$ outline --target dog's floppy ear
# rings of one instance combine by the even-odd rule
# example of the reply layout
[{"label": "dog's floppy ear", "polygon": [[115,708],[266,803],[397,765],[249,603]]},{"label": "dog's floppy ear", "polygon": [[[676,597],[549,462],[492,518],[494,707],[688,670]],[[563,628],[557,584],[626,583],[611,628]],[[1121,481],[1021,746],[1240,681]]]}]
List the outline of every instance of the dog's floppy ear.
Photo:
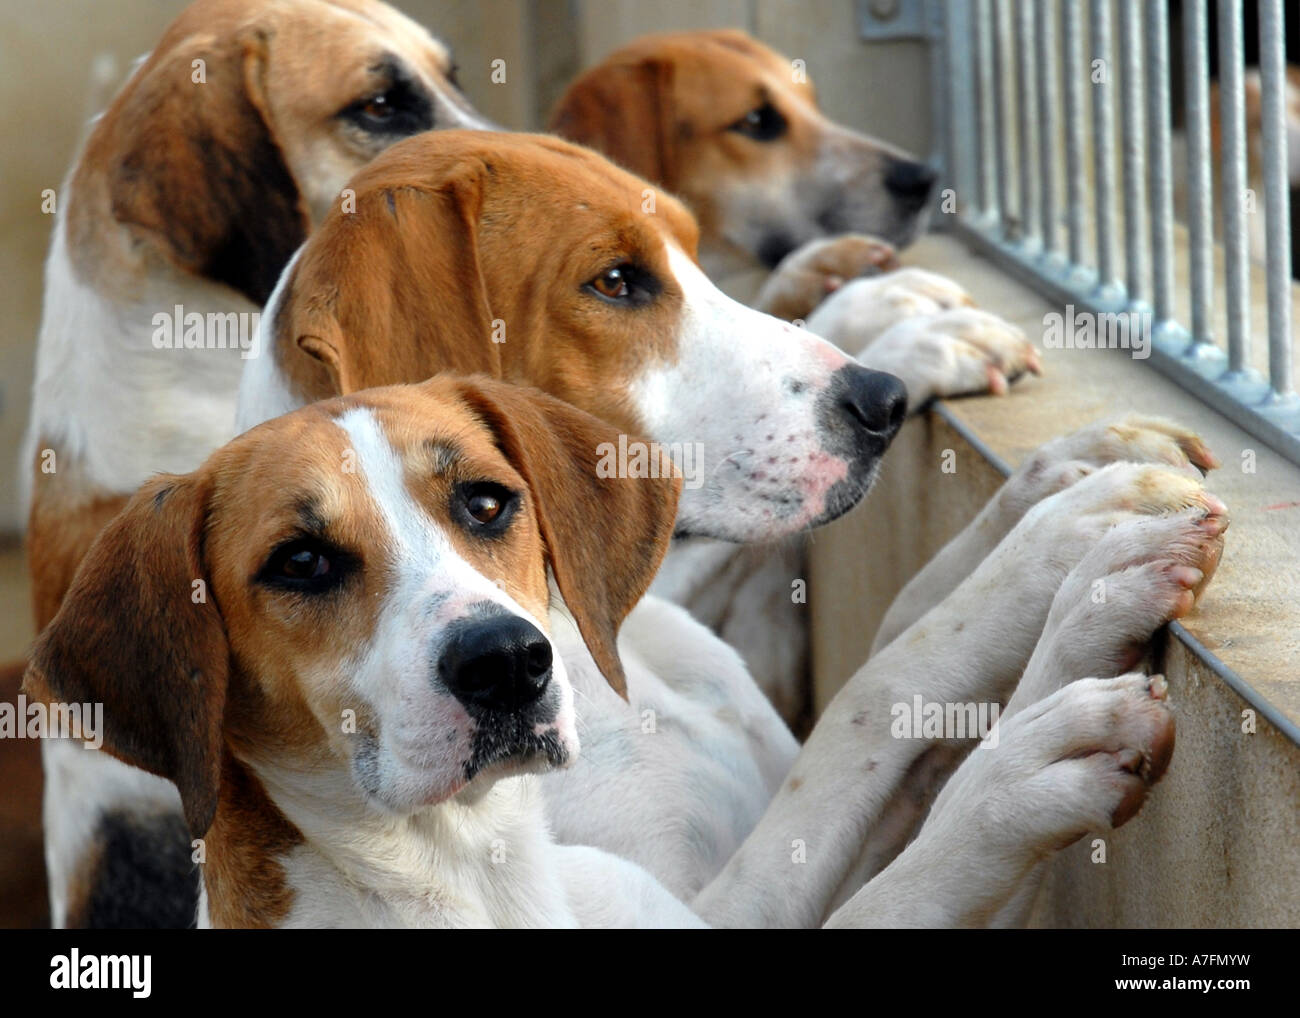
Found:
[{"label": "dog's floppy ear", "polygon": [[94,541],[59,610],[33,647],[24,685],[28,694],[45,702],[103,703],[104,749],[124,761],[173,781],[179,788],[188,825],[197,838],[209,828],[216,810],[222,751],[222,723],[229,667],[226,633],[200,560],[206,511],[206,485],[194,475],[161,477],[146,484]]},{"label": "dog's floppy ear", "polygon": [[627,170],[669,190],[677,188],[677,174],[672,91],[674,67],[670,61],[648,57],[637,62],[601,64],[585,73],[567,89],[550,117],[550,130],[562,137],[597,150]]},{"label": "dog's floppy ear", "polygon": [[501,374],[501,345],[493,338],[493,318],[479,256],[478,233],[483,187],[481,167],[471,166],[435,187],[365,186],[366,177],[356,180],[356,211],[335,211],[326,219],[296,263],[274,326],[275,352],[280,368],[304,398],[319,399],[377,386],[411,382],[441,372]]},{"label": "dog's floppy ear", "polygon": [[87,147],[88,164],[107,167],[109,200],[114,218],[155,242],[172,261],[187,271],[227,284],[259,305],[264,304],[286,262],[308,234],[309,217],[269,121],[263,83],[269,38],[259,30],[249,29],[219,49],[211,37],[196,36],[147,62],[104,116]]},{"label": "dog's floppy ear", "polygon": [[658,477],[624,477],[606,468],[619,445],[619,431],[595,417],[539,391],[475,377],[458,383],[463,400],[493,431],[499,448],[528,484],[554,579],[598,667],[613,689],[626,698],[626,683],[616,644],[619,625],[648,589],[669,545],[682,481],[666,456],[656,461]]}]

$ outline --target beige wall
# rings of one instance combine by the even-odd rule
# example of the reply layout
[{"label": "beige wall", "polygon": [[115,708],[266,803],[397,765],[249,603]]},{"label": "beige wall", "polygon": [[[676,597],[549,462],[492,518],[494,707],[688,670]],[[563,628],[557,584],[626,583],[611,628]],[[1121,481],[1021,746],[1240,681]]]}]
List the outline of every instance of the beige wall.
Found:
[{"label": "beige wall", "polygon": [[[852,0],[707,0],[703,2],[624,0],[401,0],[396,4],[454,46],[466,90],[482,112],[512,129],[537,129],[568,79],[618,45],[643,32],[710,26],[742,26],[793,57],[804,58],[829,113],[917,150],[925,149],[929,124],[914,111],[927,105],[910,97],[925,82],[923,48],[913,43],[867,46],[858,42]],[[13,532],[19,523],[14,486],[17,452],[27,417],[42,285],[42,267],[52,220],[39,209],[42,189],[59,187],[87,121],[119,86],[135,57],[147,51],[186,0],[59,0],[43,4],[0,0],[0,253],[0,306],[5,309],[5,328],[0,334],[0,534]],[[491,60],[507,60],[507,83],[490,82]]]}]

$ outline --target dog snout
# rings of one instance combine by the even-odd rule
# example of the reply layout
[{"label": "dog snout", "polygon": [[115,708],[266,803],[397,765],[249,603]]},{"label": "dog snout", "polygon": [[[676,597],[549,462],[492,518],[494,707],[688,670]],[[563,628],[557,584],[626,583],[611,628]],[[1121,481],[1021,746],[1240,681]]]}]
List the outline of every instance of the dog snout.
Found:
[{"label": "dog snout", "polygon": [[887,191],[902,205],[909,210],[917,210],[923,207],[929,199],[938,176],[936,171],[924,163],[898,159],[891,163],[884,177],[884,185]]},{"label": "dog snout", "polygon": [[552,674],[552,647],[546,637],[525,619],[510,615],[495,615],[490,617],[468,620],[457,627],[450,636],[439,658],[437,668],[439,680],[467,707],[476,707],[502,712],[516,712],[538,700],[546,690]]},{"label": "dog snout", "polygon": [[857,366],[851,365],[845,368],[837,409],[849,418],[855,427],[866,432],[883,446],[893,439],[905,419],[907,407],[907,393],[903,382],[894,375]]}]

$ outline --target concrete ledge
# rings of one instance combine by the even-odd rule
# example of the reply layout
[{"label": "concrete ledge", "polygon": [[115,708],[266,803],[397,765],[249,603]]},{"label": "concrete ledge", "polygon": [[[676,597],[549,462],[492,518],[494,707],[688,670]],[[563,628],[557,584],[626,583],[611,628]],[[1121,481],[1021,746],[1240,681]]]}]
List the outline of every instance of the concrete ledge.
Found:
[{"label": "concrete ledge", "polygon": [[[1300,470],[1123,351],[1044,351],[1046,377],[1018,383],[1010,397],[956,400],[906,425],[886,460],[881,482],[866,504],[814,537],[810,566],[814,702],[819,711],[863,661],[884,611],[907,579],[970,520],[1003,480],[998,461],[1014,465],[1045,440],[1100,418],[1136,411],[1173,417],[1199,431],[1224,464],[1207,482],[1229,505],[1232,516],[1222,566],[1198,609],[1157,648],[1154,666],[1168,676],[1178,721],[1178,745],[1170,770],[1140,816],[1107,840],[1105,864],[1092,863],[1090,838],[1054,861],[1033,914],[1045,926],[1300,926],[1300,749],[1292,739],[1300,712],[1300,677],[1292,666],[1300,649],[1300,600],[1295,597],[1300,538]],[[959,278],[981,305],[1018,323],[1035,342],[1043,335],[1043,314],[1056,309],[947,237],[931,236],[910,251],[908,261]],[[1245,710],[1255,710],[1256,734],[1241,731]],[[939,463],[951,449],[957,470],[943,474]]]}]

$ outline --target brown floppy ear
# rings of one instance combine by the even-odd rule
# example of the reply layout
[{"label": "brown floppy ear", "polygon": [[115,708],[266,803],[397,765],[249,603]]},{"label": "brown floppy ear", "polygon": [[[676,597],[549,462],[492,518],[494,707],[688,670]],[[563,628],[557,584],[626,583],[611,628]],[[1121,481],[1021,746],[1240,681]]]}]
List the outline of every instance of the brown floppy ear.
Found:
[{"label": "brown floppy ear", "polygon": [[672,191],[677,187],[672,91],[673,64],[666,60],[648,58],[635,63],[606,63],[589,70],[568,88],[551,115],[550,130],[568,140],[593,148],[629,171]]},{"label": "brown floppy ear", "polygon": [[616,647],[617,631],[624,618],[644,595],[660,565],[671,538],[682,482],[667,456],[657,462],[659,477],[616,477],[617,472],[603,469],[618,448],[620,433],[597,418],[537,390],[474,377],[459,384],[463,400],[494,431],[499,449],[527,481],[554,579],[598,667],[616,693],[626,698],[626,681]]},{"label": "brown floppy ear", "polygon": [[301,396],[315,400],[377,386],[417,382],[439,371],[501,374],[501,344],[493,339],[493,317],[479,256],[478,234],[483,185],[481,168],[472,167],[433,188],[409,186],[364,187],[364,178],[354,182],[357,192],[355,212],[333,211],[305,248],[294,268],[274,325],[277,360],[281,370]]},{"label": "brown floppy ear", "polygon": [[250,29],[218,50],[210,37],[195,37],[149,60],[106,113],[88,144],[85,164],[107,167],[109,197],[114,218],[152,240],[182,269],[228,285],[259,305],[264,304],[289,258],[306,237],[310,224],[299,191],[268,122],[262,79],[267,57],[267,36]]},{"label": "brown floppy ear", "polygon": [[222,749],[222,724],[229,666],[225,629],[200,561],[206,509],[206,486],[193,476],[164,476],[147,483],[94,541],[55,617],[36,640],[23,685],[28,694],[45,702],[103,703],[104,749],[123,761],[174,781],[180,791],[188,825],[197,838],[209,828],[216,810]]}]

